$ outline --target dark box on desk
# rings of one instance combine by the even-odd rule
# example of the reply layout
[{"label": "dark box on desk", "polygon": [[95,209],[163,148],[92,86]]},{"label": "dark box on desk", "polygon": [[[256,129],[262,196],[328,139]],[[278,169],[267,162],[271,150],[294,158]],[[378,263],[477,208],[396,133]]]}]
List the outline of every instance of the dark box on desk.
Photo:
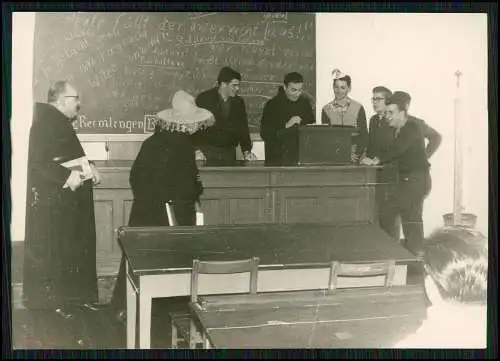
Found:
[{"label": "dark box on desk", "polygon": [[326,125],[308,125],[284,129],[279,132],[282,150],[282,166],[305,165],[336,165],[351,164],[351,154],[352,136],[356,131],[355,127],[341,127]]}]

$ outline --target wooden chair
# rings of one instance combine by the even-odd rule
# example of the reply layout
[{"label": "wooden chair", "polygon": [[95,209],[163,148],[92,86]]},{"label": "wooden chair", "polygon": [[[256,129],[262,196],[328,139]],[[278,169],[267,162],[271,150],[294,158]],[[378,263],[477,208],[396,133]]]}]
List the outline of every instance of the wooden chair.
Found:
[{"label": "wooden chair", "polygon": [[338,277],[364,277],[385,276],[384,287],[391,287],[393,283],[395,272],[395,260],[388,260],[384,262],[360,263],[353,263],[334,261],[331,262],[330,271],[329,290],[333,290],[337,289]]},{"label": "wooden chair", "polygon": [[[193,260],[193,266],[191,274],[191,302],[198,302],[199,274],[227,274],[250,273],[249,288],[249,294],[256,294],[257,288],[259,257],[254,257],[246,260],[224,261],[201,261],[197,259]],[[198,323],[189,312],[185,313],[174,313],[170,314],[172,330],[172,348],[178,348],[179,342],[182,341],[189,343],[189,348],[195,348],[201,343],[203,348],[208,348],[209,344],[204,333],[198,332]]]}]

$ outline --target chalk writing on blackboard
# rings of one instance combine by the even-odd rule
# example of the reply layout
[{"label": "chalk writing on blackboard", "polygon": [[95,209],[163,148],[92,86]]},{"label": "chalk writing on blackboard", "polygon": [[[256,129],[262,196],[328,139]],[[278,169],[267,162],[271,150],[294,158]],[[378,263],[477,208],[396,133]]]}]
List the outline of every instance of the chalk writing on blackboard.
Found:
[{"label": "chalk writing on blackboard", "polygon": [[245,99],[251,132],[258,132],[263,108],[266,102],[276,94],[285,74],[291,71],[301,72],[305,79],[305,91],[315,105],[315,36],[314,13],[212,13],[195,12],[169,13],[94,13],[36,13],[35,34],[34,101],[46,101],[47,90],[51,82],[63,79],[71,81],[81,93],[83,116],[74,123],[78,133],[132,133],[149,132],[147,117],[171,105],[171,97],[181,88],[194,96],[215,85],[217,74],[222,66],[231,66],[242,74],[240,95]]}]

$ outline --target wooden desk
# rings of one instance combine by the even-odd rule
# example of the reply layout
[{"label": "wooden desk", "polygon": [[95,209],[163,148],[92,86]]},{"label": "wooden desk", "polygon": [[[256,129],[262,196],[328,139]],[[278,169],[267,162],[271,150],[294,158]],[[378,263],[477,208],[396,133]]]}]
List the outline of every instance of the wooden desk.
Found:
[{"label": "wooden desk", "polygon": [[390,288],[379,287],[360,289],[348,289],[333,291],[309,291],[272,293],[252,295],[233,295],[211,296],[201,298],[198,303],[190,304],[191,310],[198,319],[212,347],[237,349],[246,348],[256,349],[273,348],[391,348],[396,342],[417,329],[425,314],[424,294],[423,286],[401,286]]},{"label": "wooden desk", "polygon": [[[376,226],[369,224],[345,225],[317,224],[269,225],[259,225],[182,227],[120,228],[119,241],[127,262],[127,347],[135,347],[134,335],[138,336],[137,345],[141,348],[150,348],[151,298],[190,295],[190,275],[193,259],[210,260],[234,260],[260,256],[258,292],[323,289],[328,287],[330,261],[334,259],[342,261],[373,262],[391,258],[397,261],[394,285],[406,285],[406,264],[417,260],[412,254],[391,239]],[[200,275],[200,294],[216,294],[236,292],[244,292],[248,287],[248,274],[232,275]],[[374,277],[366,279],[340,279],[338,287],[376,286],[383,284],[383,277]]]},{"label": "wooden desk", "polygon": [[[209,225],[270,223],[277,224],[306,223],[324,223],[377,222],[375,202],[376,167],[350,166],[264,167],[261,162],[250,162],[246,166],[224,167],[200,167],[200,176],[205,189],[200,201],[205,215],[205,223]],[[97,161],[96,165],[102,176],[102,183],[94,188],[97,242],[97,259],[99,275],[116,275],[121,257],[120,248],[117,243],[117,230],[122,226],[127,225],[133,198],[129,183],[131,161]]]}]

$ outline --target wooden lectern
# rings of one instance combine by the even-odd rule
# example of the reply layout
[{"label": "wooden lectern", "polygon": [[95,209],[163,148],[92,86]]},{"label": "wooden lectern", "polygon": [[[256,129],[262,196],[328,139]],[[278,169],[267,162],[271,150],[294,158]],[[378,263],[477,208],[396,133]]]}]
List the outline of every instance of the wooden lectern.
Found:
[{"label": "wooden lectern", "polygon": [[306,126],[297,126],[279,131],[279,135],[282,149],[282,166],[311,165],[342,165],[351,164],[351,154],[352,136],[357,130],[353,127],[342,127],[326,125],[310,125]]}]

